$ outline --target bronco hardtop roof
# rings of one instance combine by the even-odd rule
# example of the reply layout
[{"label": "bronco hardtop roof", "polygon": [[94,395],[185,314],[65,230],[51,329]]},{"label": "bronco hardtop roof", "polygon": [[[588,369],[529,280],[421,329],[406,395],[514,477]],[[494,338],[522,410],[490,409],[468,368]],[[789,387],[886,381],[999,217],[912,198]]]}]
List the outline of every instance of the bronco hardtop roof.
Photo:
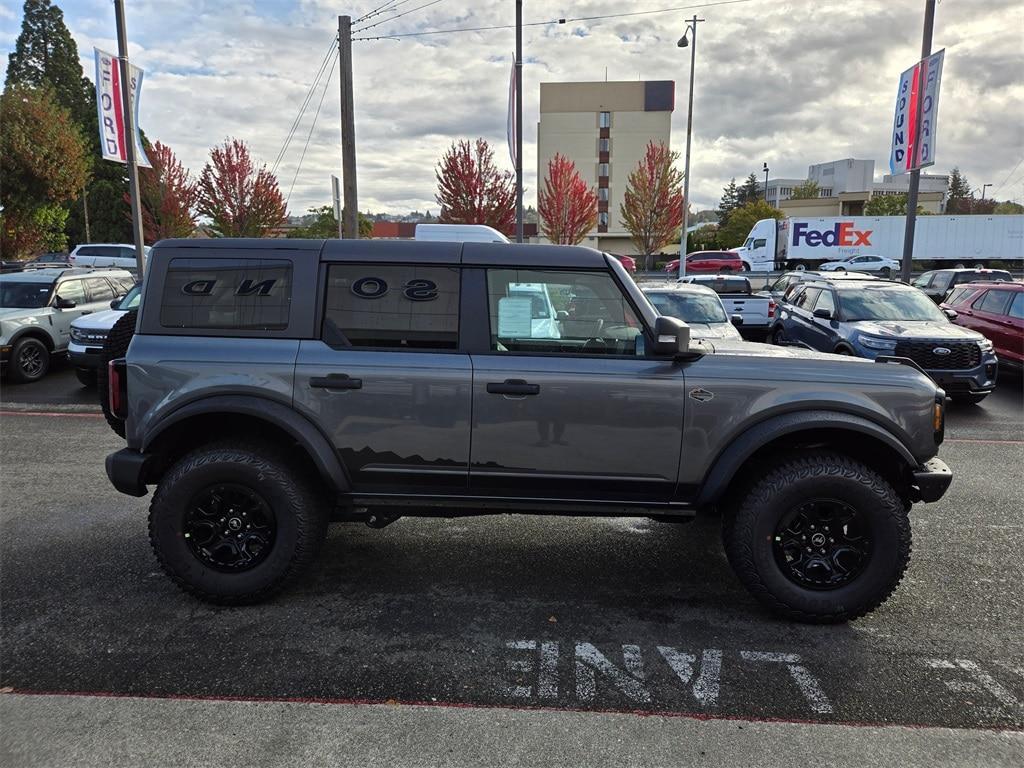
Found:
[{"label": "bronco hardtop roof", "polygon": [[603,253],[587,247],[532,244],[398,240],[328,240],[268,238],[218,238],[214,239],[169,239],[158,242],[154,247],[154,253],[169,249],[194,251],[187,256],[201,258],[207,254],[212,258],[222,258],[262,251],[318,251],[321,261],[367,261],[440,263],[487,266],[607,269],[608,263]]}]

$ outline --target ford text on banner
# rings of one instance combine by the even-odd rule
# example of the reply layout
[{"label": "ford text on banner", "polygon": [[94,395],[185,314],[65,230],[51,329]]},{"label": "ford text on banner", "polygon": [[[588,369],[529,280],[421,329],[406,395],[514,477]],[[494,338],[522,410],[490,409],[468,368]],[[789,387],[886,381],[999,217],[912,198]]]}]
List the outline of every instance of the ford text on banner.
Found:
[{"label": "ford text on banner", "polygon": [[[122,113],[123,107],[121,73],[118,57],[95,48],[95,54],[97,106],[102,154],[104,159],[126,163],[127,155],[124,117]],[[143,70],[129,64],[131,84],[130,98],[133,110],[137,165],[144,167],[151,167],[142,145],[138,119],[139,109],[139,99],[143,78]]]},{"label": "ford text on banner", "polygon": [[[934,164],[937,124],[939,92],[944,56],[944,49],[923,60],[901,74],[899,83],[893,127],[890,157],[890,170],[892,174],[902,174]],[[915,116],[920,107],[920,135],[916,134]],[[924,82],[921,86],[922,70]]]}]

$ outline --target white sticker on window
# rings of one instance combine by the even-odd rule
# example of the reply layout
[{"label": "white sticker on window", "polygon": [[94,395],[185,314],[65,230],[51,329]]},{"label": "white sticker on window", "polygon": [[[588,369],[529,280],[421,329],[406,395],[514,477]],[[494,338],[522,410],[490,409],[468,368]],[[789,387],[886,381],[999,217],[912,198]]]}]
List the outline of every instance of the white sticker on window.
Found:
[{"label": "white sticker on window", "polygon": [[532,304],[531,298],[501,297],[498,303],[498,337],[503,338],[530,338],[532,334],[532,318],[531,314]]}]

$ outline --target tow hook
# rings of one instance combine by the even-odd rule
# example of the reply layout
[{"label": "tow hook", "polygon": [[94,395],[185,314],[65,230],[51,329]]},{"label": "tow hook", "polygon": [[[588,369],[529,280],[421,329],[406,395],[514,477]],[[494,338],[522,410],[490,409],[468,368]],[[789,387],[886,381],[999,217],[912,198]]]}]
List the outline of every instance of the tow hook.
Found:
[{"label": "tow hook", "polygon": [[386,516],[374,514],[369,517],[366,521],[366,526],[376,529],[382,529],[401,518],[398,516]]}]

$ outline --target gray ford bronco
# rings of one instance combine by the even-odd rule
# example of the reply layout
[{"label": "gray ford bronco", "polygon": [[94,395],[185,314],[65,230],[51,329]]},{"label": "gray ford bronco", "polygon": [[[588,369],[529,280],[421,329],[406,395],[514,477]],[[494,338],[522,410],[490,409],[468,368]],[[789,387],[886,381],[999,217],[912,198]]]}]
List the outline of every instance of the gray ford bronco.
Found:
[{"label": "gray ford bronco", "polygon": [[588,248],[467,242],[246,240],[164,240],[152,250],[140,310],[123,317],[108,341],[109,419],[128,442],[105,462],[114,487],[136,497],[155,485],[149,516],[150,538],[159,563],[176,584],[201,599],[224,604],[252,603],[273,594],[312,560],[332,519],[384,526],[403,516],[446,517],[487,513],[636,516],[683,522],[700,513],[721,514],[725,550],[739,578],[765,605],[795,620],[820,623],[851,620],[876,608],[893,592],[907,567],[911,548],[910,507],[941,498],[951,481],[950,470],[935,456],[943,438],[944,392],[909,362],[891,358],[873,362],[766,345],[691,341],[682,321],[658,315],[616,259]]}]

